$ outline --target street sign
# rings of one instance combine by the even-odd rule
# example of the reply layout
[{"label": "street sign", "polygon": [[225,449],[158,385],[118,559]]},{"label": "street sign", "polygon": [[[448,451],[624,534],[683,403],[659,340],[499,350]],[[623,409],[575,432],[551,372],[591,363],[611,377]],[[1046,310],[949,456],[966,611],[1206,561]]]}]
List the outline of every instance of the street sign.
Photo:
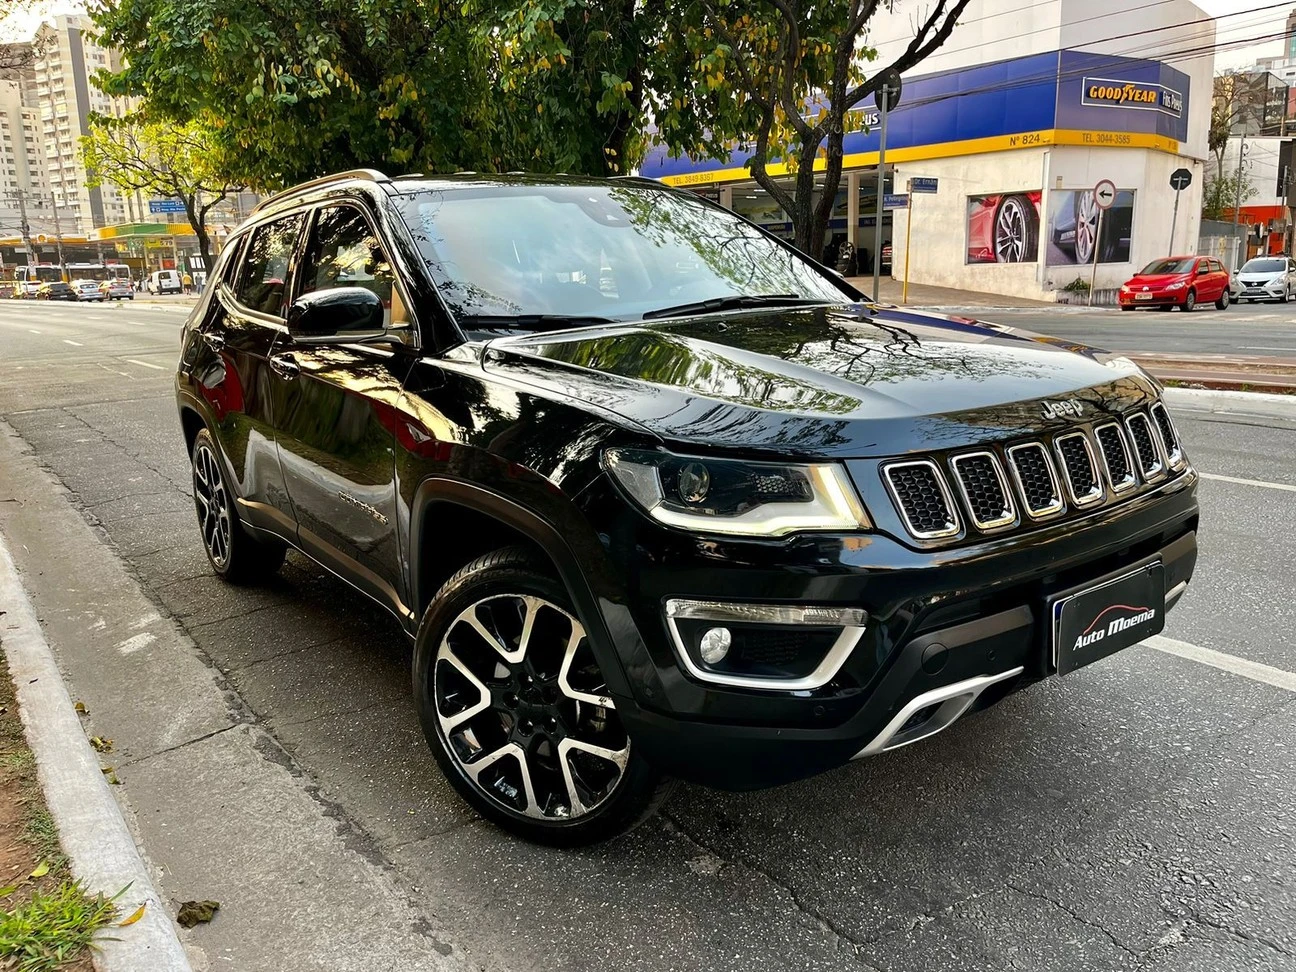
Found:
[{"label": "street sign", "polygon": [[1192,174],[1190,170],[1186,168],[1178,168],[1170,177],[1170,185],[1177,191],[1181,191],[1189,187],[1192,182]]},{"label": "street sign", "polygon": [[884,210],[904,209],[909,207],[909,194],[902,194],[888,193],[884,195]]},{"label": "street sign", "polygon": [[[879,110],[892,111],[896,108],[900,99],[902,84],[900,73],[893,68],[889,68],[877,78],[877,86],[875,90],[875,102]],[[886,103],[885,110],[883,104],[883,86],[887,89]]]},{"label": "street sign", "polygon": [[1107,210],[1114,204],[1116,195],[1116,189],[1114,184],[1109,180],[1103,179],[1095,187],[1093,192],[1096,205],[1102,210]]},{"label": "street sign", "polygon": [[182,201],[175,199],[154,199],[149,201],[149,211],[151,214],[172,213],[181,213],[186,212]]},{"label": "street sign", "polygon": [[912,193],[926,193],[935,194],[938,190],[938,179],[933,177],[914,177],[909,180],[909,191]]}]

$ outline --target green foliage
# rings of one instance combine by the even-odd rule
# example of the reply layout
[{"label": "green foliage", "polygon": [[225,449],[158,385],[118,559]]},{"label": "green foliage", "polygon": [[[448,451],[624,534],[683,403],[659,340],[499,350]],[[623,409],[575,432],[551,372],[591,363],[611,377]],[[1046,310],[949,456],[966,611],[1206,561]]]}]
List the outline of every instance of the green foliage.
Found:
[{"label": "green foliage", "polygon": [[1202,220],[1224,220],[1229,213],[1229,218],[1239,199],[1244,204],[1256,191],[1245,168],[1241,173],[1235,170],[1223,175],[1208,175],[1203,186]]},{"label": "green foliage", "polygon": [[0,966],[20,972],[52,972],[90,946],[96,933],[116,920],[117,910],[112,901],[100,895],[88,896],[80,883],[65,879],[50,892],[34,891],[25,902],[14,906],[12,910],[0,910]]},{"label": "green foliage", "polygon": [[488,61],[478,37],[456,5],[431,0],[328,0],[306,5],[285,0],[236,0],[216,5],[203,0],[119,0],[92,14],[104,42],[122,49],[126,67],[97,81],[111,94],[142,96],[154,117],[177,120],[210,119],[213,126],[213,162],[226,178],[261,189],[273,189],[330,171],[365,164],[404,170],[491,166],[490,137],[496,112],[488,80]]},{"label": "green foliage", "polygon": [[1080,277],[1078,277],[1063,287],[1062,290],[1066,292],[1081,293],[1087,293],[1090,289],[1089,282]]}]

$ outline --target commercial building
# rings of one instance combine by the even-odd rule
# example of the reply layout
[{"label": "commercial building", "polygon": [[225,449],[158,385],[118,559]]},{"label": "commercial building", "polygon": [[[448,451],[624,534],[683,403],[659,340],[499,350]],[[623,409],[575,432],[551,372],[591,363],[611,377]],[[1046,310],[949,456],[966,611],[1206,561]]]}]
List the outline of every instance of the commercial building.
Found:
[{"label": "commercial building", "polygon": [[[936,181],[936,193],[912,196],[910,207],[883,214],[883,240],[892,246],[891,274],[921,283],[1047,299],[1079,278],[1088,281],[1097,257],[1096,287],[1116,287],[1140,266],[1170,251],[1196,250],[1213,74],[1214,21],[1188,0],[1132,5],[1122,0],[1060,0],[1024,5],[1018,0],[974,0],[942,49],[906,75],[900,105],[889,117],[884,193],[903,192],[911,177]],[[791,234],[787,218],[749,176],[741,146],[730,158],[696,162],[653,153],[641,173],[707,193],[779,233]],[[867,130],[847,135],[845,171],[832,231],[855,245],[861,270],[871,268],[880,134],[877,113],[871,105],[860,107]],[[878,66],[891,62],[912,39],[911,9],[900,4],[892,14],[880,10],[871,25]],[[1106,179],[1115,191],[1100,231],[1093,188]],[[1194,179],[1177,203],[1169,176],[1183,167]]]}]

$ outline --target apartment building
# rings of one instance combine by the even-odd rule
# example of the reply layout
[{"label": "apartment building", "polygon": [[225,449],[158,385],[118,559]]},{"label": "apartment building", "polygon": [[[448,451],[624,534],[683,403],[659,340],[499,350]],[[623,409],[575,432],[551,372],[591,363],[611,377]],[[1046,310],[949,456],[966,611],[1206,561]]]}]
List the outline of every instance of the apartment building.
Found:
[{"label": "apartment building", "polygon": [[49,198],[36,208],[57,209],[64,233],[87,233],[94,228],[127,220],[128,206],[123,194],[110,184],[88,188],[86,168],[81,156],[79,137],[88,133],[91,113],[121,115],[126,106],[100,92],[91,81],[97,70],[118,68],[118,54],[95,43],[84,17],[77,15],[58,15],[41,26],[36,35],[37,54],[29,79],[22,83],[30,88],[27,101],[37,112],[40,127],[34,141],[43,151]]}]

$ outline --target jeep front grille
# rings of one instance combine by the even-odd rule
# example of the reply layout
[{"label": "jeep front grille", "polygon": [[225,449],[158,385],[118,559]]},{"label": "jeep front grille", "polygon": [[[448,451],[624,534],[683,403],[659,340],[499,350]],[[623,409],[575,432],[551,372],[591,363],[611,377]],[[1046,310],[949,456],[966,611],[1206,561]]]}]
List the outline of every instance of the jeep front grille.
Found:
[{"label": "jeep front grille", "polygon": [[1056,473],[1047,451],[1041,443],[1033,443],[1011,447],[1008,451],[1010,467],[1028,514],[1036,519],[1060,513],[1065,505]]},{"label": "jeep front grille", "polygon": [[1073,432],[1057,437],[1055,443],[1062,465],[1062,471],[1067,483],[1071,501],[1081,507],[1101,501],[1105,491],[1098,475],[1091,446],[1087,437],[1083,432]]},{"label": "jeep front grille", "polygon": [[1166,471],[1149,418],[1146,414],[1139,412],[1128,416],[1126,423],[1137,454],[1143,478],[1147,481],[1152,481],[1161,477]]},{"label": "jeep front grille", "polygon": [[928,459],[893,463],[883,467],[883,475],[894,502],[909,532],[917,539],[926,540],[942,539],[956,536],[960,530],[960,524],[948,486],[935,463]]},{"label": "jeep front grille", "polygon": [[1152,406],[1151,412],[1160,433],[1166,459],[1171,468],[1178,468],[1184,463],[1183,454],[1178,441],[1177,435],[1167,411],[1162,403],[1158,402]]},{"label": "jeep front grille", "polygon": [[1101,452],[1109,483],[1114,493],[1120,493],[1135,486],[1137,482],[1132,460],[1120,425],[1114,422],[1095,427],[1094,434]]},{"label": "jeep front grille", "polygon": [[973,524],[981,530],[991,530],[1011,526],[1017,519],[1014,504],[1010,495],[1007,482],[997,458],[991,452],[979,452],[955,457],[952,462],[956,482],[967,506]]}]

